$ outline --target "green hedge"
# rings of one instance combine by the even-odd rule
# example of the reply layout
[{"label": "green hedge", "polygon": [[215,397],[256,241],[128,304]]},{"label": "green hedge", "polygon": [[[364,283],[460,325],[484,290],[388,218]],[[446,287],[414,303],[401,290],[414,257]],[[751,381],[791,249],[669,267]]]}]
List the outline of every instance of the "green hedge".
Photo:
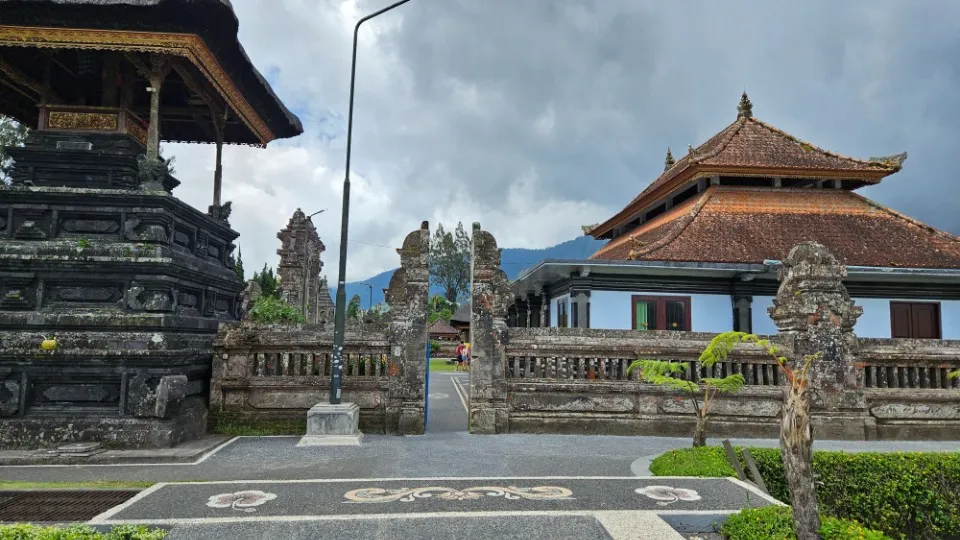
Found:
[{"label": "green hedge", "polygon": [[160,529],[151,530],[141,526],[119,526],[106,533],[101,533],[88,526],[77,526],[65,528],[59,527],[43,527],[27,524],[16,524],[12,525],[0,525],[0,540],[160,540],[167,536],[167,531]]},{"label": "green hedge", "polygon": [[[721,527],[721,532],[726,540],[741,540],[796,539],[793,523],[791,507],[769,506],[767,507],[746,509],[730,516]],[[823,540],[890,540],[888,536],[880,532],[866,528],[854,521],[839,519],[822,515],[820,533]]]},{"label": "green hedge", "polygon": [[[818,477],[817,493],[821,513],[834,517],[854,520],[892,536],[914,539],[960,538],[960,453],[851,453],[831,451],[814,451],[813,470]],[[696,475],[697,463],[704,463],[700,470],[705,473],[721,473],[715,476],[733,476],[732,467],[716,467],[716,461],[726,457],[721,446],[673,451],[654,459],[650,468],[654,475]],[[750,448],[759,470],[772,496],[784,502],[790,502],[779,449]],[[706,459],[711,450],[715,455]]]}]

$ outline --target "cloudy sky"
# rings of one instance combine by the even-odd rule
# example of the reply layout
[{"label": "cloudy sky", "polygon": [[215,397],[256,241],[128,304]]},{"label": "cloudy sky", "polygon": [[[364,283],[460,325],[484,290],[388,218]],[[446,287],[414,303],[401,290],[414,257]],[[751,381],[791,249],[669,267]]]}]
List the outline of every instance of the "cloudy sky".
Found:
[{"label": "cloudy sky", "polygon": [[[674,0],[415,0],[364,25],[359,39],[348,279],[362,279],[399,264],[393,248],[424,219],[445,224],[479,221],[506,247],[546,247],[579,235],[581,225],[601,221],[622,207],[660,173],[667,145],[677,158],[734,120],[740,91],[748,90],[756,117],[828,149],[860,158],[909,151],[904,170],[861,193],[936,227],[960,234],[958,159],[960,142],[960,3],[955,0],[808,0],[801,2]],[[336,280],[352,29],[356,20],[393,0],[232,0],[240,21],[240,39],[255,64],[304,123],[305,135],[273,143],[265,150],[231,146],[225,151],[224,196],[234,204],[233,217],[248,273],[276,259],[277,233],[298,206],[308,213],[329,209],[313,219],[326,246],[324,273]],[[177,155],[178,196],[202,209],[211,202],[213,147],[168,145],[164,153]]]}]

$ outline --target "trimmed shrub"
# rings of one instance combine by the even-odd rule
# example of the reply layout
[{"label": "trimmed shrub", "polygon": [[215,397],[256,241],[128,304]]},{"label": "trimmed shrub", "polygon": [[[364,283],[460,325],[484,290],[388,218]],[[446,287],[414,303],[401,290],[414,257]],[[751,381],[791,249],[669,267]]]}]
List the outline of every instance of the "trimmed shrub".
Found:
[{"label": "trimmed shrub", "polygon": [[255,303],[250,312],[251,320],[258,323],[305,323],[305,319],[302,313],[281,299],[270,296],[261,296]]},{"label": "trimmed shrub", "polygon": [[[730,516],[721,527],[721,532],[727,540],[753,540],[786,539],[793,540],[797,538],[794,531],[791,507],[769,506],[767,507],[746,509]],[[854,521],[825,516],[821,516],[821,527],[819,532],[824,540],[888,540],[889,537],[880,532],[866,528]]]},{"label": "trimmed shrub", "polygon": [[[960,538],[960,453],[933,452],[895,453],[813,451],[813,470],[817,477],[817,494],[821,513],[838,518],[855,520],[890,536],[917,539]],[[680,449],[656,458],[650,467],[654,475],[733,476],[732,471],[723,471],[716,463],[726,460],[724,451],[720,446],[696,449]],[[772,497],[789,503],[789,493],[778,448],[750,448]]]},{"label": "trimmed shrub", "polygon": [[676,476],[717,477],[736,476],[735,472],[727,460],[722,448],[714,447],[695,447],[669,451],[655,458],[650,465],[651,473],[656,476]]},{"label": "trimmed shrub", "polygon": [[64,528],[60,527],[44,527],[28,524],[15,524],[11,525],[0,525],[0,540],[160,540],[166,537],[168,532],[161,529],[150,529],[140,526],[119,526],[106,533],[101,533],[91,527],[83,525]]}]

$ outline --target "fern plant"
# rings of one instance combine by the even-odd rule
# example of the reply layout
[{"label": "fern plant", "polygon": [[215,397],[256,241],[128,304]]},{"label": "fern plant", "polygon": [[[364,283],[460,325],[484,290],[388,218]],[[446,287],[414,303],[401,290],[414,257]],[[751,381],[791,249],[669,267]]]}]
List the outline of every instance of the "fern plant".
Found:
[{"label": "fern plant", "polygon": [[[717,393],[733,393],[744,387],[745,381],[741,374],[735,374],[722,378],[701,378],[699,383],[682,379],[681,374],[685,373],[688,367],[688,363],[641,359],[634,362],[628,367],[627,374],[636,369],[640,369],[642,380],[654,384],[666,386],[689,394],[696,414],[696,426],[693,438],[693,447],[706,446],[706,430],[707,418],[710,408]],[[707,350],[701,356],[700,361],[704,366],[711,367],[717,362],[717,355],[705,357]],[[700,391],[704,392],[701,399]]]},{"label": "fern plant", "polygon": [[820,527],[819,511],[812,471],[812,428],[809,408],[810,387],[807,375],[812,362],[823,357],[821,352],[811,355],[805,355],[799,365],[791,365],[787,357],[781,355],[778,347],[755,335],[742,332],[726,332],[716,336],[700,358],[708,357],[716,361],[725,359],[737,343],[751,343],[761,348],[775,360],[787,383],[781,418],[780,441],[782,459],[793,511],[794,523],[798,538],[817,538]]}]

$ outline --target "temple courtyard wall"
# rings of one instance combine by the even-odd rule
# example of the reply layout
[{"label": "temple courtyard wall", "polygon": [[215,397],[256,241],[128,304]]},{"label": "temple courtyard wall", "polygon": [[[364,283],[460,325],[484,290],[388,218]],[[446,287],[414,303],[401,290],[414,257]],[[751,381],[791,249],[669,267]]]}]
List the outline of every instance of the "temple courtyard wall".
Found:
[{"label": "temple courtyard wall", "polygon": [[[706,368],[698,358],[717,333],[705,332],[612,330],[578,328],[508,327],[506,319],[513,297],[500,264],[496,240],[487,232],[474,225],[472,301],[473,362],[470,381],[470,431],[474,433],[554,433],[692,436],[696,420],[690,394],[641,381],[639,370],[626,369],[636,359],[654,359],[687,363],[681,378],[690,381],[741,373],[746,387],[735,393],[716,396],[707,425],[710,437],[777,437],[780,427],[780,415],[786,382],[774,359],[757,346],[738,344],[726,359]],[[811,363],[810,380],[815,390],[812,410],[816,439],[957,440],[960,436],[960,380],[946,376],[960,367],[960,340],[863,338],[853,332],[863,310],[850,297],[842,283],[847,271],[823,246],[811,243],[796,246],[781,270],[779,294],[770,300],[768,313],[778,332],[767,337],[793,362],[818,352],[821,356]]]}]

